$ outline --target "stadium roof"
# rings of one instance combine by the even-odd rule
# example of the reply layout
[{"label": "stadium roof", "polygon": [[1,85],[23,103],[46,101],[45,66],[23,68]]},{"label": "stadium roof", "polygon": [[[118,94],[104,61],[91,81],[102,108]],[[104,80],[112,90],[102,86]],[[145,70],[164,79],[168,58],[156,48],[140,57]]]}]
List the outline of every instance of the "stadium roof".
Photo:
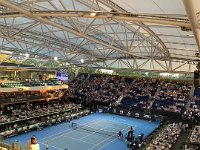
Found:
[{"label": "stadium roof", "polygon": [[0,0],[0,52],[9,52],[12,57],[18,56],[23,54],[28,55],[29,59],[42,60],[54,60],[64,64],[74,64],[80,66],[115,69],[125,69],[167,72],[192,72],[196,69],[196,65],[199,60],[198,55],[200,48],[200,0]]}]

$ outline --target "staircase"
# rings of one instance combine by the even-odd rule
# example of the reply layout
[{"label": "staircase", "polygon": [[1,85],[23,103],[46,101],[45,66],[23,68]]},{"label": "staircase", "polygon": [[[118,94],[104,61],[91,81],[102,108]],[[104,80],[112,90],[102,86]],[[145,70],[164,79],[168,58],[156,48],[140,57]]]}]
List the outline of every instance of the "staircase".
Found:
[{"label": "staircase", "polygon": [[191,102],[190,100],[193,98],[195,89],[194,85],[193,84],[189,93],[188,101],[186,105],[186,110],[188,110],[190,106]]},{"label": "staircase", "polygon": [[122,94],[115,103],[116,106],[118,106],[121,102],[124,96],[123,94]]},{"label": "staircase", "polygon": [[[160,92],[161,88],[162,87],[158,87],[155,93],[155,96],[154,94],[155,99],[153,99],[150,103],[148,107],[150,110],[152,106],[156,98],[157,99],[159,99],[159,96],[158,96]],[[163,81],[161,81],[160,85],[164,84],[163,83]]]},{"label": "staircase", "polygon": [[[116,106],[119,105],[124,97],[125,96],[127,95],[123,93],[125,92],[122,93],[122,94],[115,103]],[[135,80],[133,80],[127,89],[128,92],[132,86],[135,82]]]},{"label": "staircase", "polygon": [[160,97],[158,96],[160,92],[161,88],[162,87],[158,87],[155,93],[154,97],[157,99]]},{"label": "staircase", "polygon": [[192,86],[189,94],[189,98],[192,98],[194,95],[195,88],[193,84]]},{"label": "staircase", "polygon": [[188,137],[190,133],[190,131],[186,130],[188,131],[183,131],[180,135],[176,143],[173,145],[172,150],[184,150],[184,146],[183,143],[186,142]]},{"label": "staircase", "polygon": [[155,100],[154,98],[150,103],[148,107],[149,111],[150,110]]}]

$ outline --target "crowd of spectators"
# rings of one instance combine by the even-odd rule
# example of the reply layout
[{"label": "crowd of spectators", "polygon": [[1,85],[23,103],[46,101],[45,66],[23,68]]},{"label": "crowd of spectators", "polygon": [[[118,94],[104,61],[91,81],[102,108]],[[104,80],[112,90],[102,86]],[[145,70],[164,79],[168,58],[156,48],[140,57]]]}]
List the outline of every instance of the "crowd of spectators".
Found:
[{"label": "crowd of spectators", "polygon": [[158,83],[159,80],[153,79],[147,79],[139,78],[134,80],[132,85],[130,85],[129,89],[124,92],[124,96],[121,102],[122,105],[128,106],[137,107],[145,109],[149,106],[149,101],[153,96],[154,98],[155,93],[157,89]]},{"label": "crowd of spectators", "polygon": [[[169,81],[162,81],[158,79],[144,78],[132,78],[113,76],[95,75],[91,75],[89,78],[87,74],[82,74],[77,77],[70,85],[70,90],[69,88],[68,96],[81,101],[90,101],[94,100],[100,102],[114,103],[119,102],[120,105],[125,106],[150,110],[151,107],[154,110],[160,110],[170,112],[175,112],[180,114],[184,114],[187,110],[186,109],[187,104],[189,100],[189,95],[191,87],[190,83],[183,82]],[[194,106],[195,109],[198,106]],[[155,97],[156,91],[157,95]]]},{"label": "crowd of spectators", "polygon": [[64,111],[69,110],[76,106],[75,104],[61,103],[63,104],[57,103],[49,103],[43,102],[45,103],[38,103],[34,104],[30,103],[31,104],[22,103],[24,104],[19,104],[4,106],[4,110],[1,110],[0,126],[3,123],[7,123],[11,122],[18,121],[21,119],[27,119],[33,117],[33,118],[36,117],[47,114]]},{"label": "crowd of spectators", "polygon": [[199,126],[195,126],[192,132],[190,137],[190,141],[191,143],[200,145],[200,124]]},{"label": "crowd of spectators", "polygon": [[78,88],[83,82],[84,84],[84,80],[90,75],[86,74],[79,74],[75,79],[70,82],[70,87],[72,90]]},{"label": "crowd of spectators", "polygon": [[15,98],[25,98],[36,97],[41,98],[39,97],[44,97],[44,94],[39,91],[22,91],[20,92],[1,92],[0,95],[0,99],[4,99]]},{"label": "crowd of spectators", "polygon": [[25,131],[25,132],[33,128],[36,128],[41,129],[39,128],[46,125],[50,125],[54,123],[58,123],[64,120],[69,117],[69,113],[71,118],[74,117],[70,114],[75,113],[76,113],[80,111],[82,107],[79,103],[79,105],[71,103],[64,103],[66,102],[61,103],[57,102],[52,103],[48,103],[44,102],[46,103],[31,104],[27,105],[28,104],[21,104],[17,105],[5,106],[4,110],[1,110],[0,119],[0,127],[1,127],[0,131],[1,135],[5,136],[9,136],[15,134],[19,133],[17,132]]},{"label": "crowd of spectators", "polygon": [[164,128],[164,129],[157,137],[152,143],[150,143],[149,147],[146,149],[151,150],[167,150],[171,149],[177,140],[180,135],[182,131],[183,125],[181,123],[177,124],[178,123],[174,123],[172,124],[168,124],[166,128]]},{"label": "crowd of spectators", "polygon": [[[152,110],[160,110],[168,112],[173,112],[190,115],[200,116],[200,97],[196,96],[191,100],[189,96],[191,85],[190,83],[170,81],[160,81],[159,79],[143,78],[133,78],[113,76],[103,75],[95,75],[81,74],[74,79],[70,84],[70,86],[66,94],[65,100],[68,98],[73,98],[77,100],[90,102],[94,101],[106,103],[110,104],[114,104],[118,101],[124,106],[141,108],[150,110],[150,105]],[[20,132],[26,132],[32,129],[36,129],[40,130],[44,126],[45,126],[60,122],[64,120],[69,120],[74,117],[74,113],[78,113],[83,106],[66,102],[58,102],[48,103],[47,99],[63,97],[63,91],[59,90],[52,90],[50,91],[25,91],[0,93],[0,100],[7,99],[37,99],[42,99],[46,101],[42,102],[35,102],[6,105],[2,108],[0,108],[0,127],[0,134],[4,136],[9,136],[17,134]],[[169,124],[150,145],[148,149],[152,150],[157,149],[164,150],[171,149],[180,135],[184,125],[175,123],[173,124]],[[195,143],[199,141],[199,126],[196,126],[190,138],[191,142]],[[185,107],[189,104],[188,108]]]},{"label": "crowd of spectators", "polygon": [[189,104],[189,106],[188,113],[190,117],[192,117],[196,116],[200,117],[200,88],[196,88],[194,92],[194,96],[191,100]]},{"label": "crowd of spectators", "polygon": [[161,86],[160,92],[157,99],[154,102],[152,106],[153,109],[162,110],[170,112],[175,112],[183,114],[185,111],[186,113],[186,106],[189,100],[189,93],[191,88],[191,84],[183,82],[173,82],[165,81]]},{"label": "crowd of spectators", "polygon": [[54,98],[61,97],[63,95],[63,91],[61,90],[51,90],[47,91],[26,91],[10,92],[1,92],[0,95],[0,100],[7,100],[9,102],[10,99],[10,102],[19,100],[19,101],[22,100],[20,101],[27,100],[33,100],[49,98]]},{"label": "crowd of spectators", "polygon": [[75,91],[71,91],[71,97],[82,100],[92,101],[93,100],[101,102],[105,102],[112,103],[116,102],[118,99],[122,94],[128,87],[133,80],[128,78],[111,76],[91,76],[86,80],[82,82],[85,82],[81,84],[79,88],[74,90]]},{"label": "crowd of spectators", "polygon": [[26,79],[25,81],[17,82],[18,81],[7,82],[3,81],[5,82],[0,82],[0,88],[14,88],[25,87],[40,86],[47,86],[60,85],[64,84],[61,80],[53,78],[52,79],[44,80],[40,80]]},{"label": "crowd of spectators", "polygon": [[[174,112],[184,114],[186,111],[186,106],[188,102],[189,92],[192,84],[182,82],[160,81],[159,79],[135,78],[122,77],[105,75],[97,75],[79,74],[70,84],[69,89],[67,93],[67,97],[73,98],[79,101],[87,101],[89,102],[94,100],[100,102],[109,103],[107,104],[113,103],[112,104],[120,100],[120,105],[145,109],[150,109],[150,106],[154,110],[161,110],[169,112]],[[62,94],[50,91],[48,94],[46,94],[39,92],[34,91],[32,92],[18,92],[4,93],[0,93],[0,99],[17,98],[21,99],[25,98],[29,99],[30,98],[52,98],[62,96]],[[197,100],[191,104],[190,110],[186,113],[192,114],[193,113],[198,115],[200,114],[198,100]],[[155,99],[155,94],[158,88],[160,88],[160,92],[158,94]]]}]

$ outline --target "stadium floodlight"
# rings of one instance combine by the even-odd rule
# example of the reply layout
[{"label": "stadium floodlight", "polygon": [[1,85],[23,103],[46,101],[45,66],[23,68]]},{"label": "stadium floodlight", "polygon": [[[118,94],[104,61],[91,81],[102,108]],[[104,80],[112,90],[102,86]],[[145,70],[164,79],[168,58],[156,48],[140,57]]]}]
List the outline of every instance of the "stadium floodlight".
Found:
[{"label": "stadium floodlight", "polygon": [[84,59],[79,60],[82,62],[80,63],[84,63]]},{"label": "stadium floodlight", "polygon": [[54,60],[57,61],[59,59],[56,57],[54,57]]},{"label": "stadium floodlight", "polygon": [[13,52],[4,50],[1,50],[0,53],[9,54],[13,54]]},{"label": "stadium floodlight", "polygon": [[67,63],[66,61],[65,65],[69,65],[68,61]]},{"label": "stadium floodlight", "polygon": [[97,15],[97,13],[93,12],[89,14],[91,15],[89,16],[93,16],[93,17]]},{"label": "stadium floodlight", "polygon": [[29,56],[29,54],[27,53],[25,53],[25,57],[28,58]]}]

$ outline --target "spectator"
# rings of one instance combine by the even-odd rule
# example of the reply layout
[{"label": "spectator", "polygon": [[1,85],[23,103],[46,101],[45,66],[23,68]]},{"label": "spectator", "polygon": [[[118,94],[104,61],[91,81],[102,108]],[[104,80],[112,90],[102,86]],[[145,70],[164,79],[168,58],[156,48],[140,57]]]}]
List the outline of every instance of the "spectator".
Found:
[{"label": "spectator", "polygon": [[31,137],[31,141],[30,150],[40,150],[39,144],[37,142],[35,137]]}]

